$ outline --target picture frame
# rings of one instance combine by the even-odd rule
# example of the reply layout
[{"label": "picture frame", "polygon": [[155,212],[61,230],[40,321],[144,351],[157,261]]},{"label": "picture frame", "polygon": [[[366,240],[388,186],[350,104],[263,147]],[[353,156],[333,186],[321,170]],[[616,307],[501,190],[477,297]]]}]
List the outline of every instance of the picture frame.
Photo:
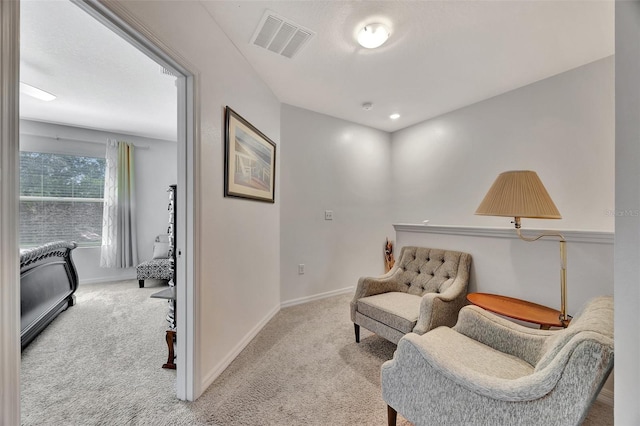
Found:
[{"label": "picture frame", "polygon": [[231,108],[226,105],[225,110],[225,132],[224,197],[235,197],[271,203],[275,203],[275,177],[276,155],[276,144],[269,138]]}]

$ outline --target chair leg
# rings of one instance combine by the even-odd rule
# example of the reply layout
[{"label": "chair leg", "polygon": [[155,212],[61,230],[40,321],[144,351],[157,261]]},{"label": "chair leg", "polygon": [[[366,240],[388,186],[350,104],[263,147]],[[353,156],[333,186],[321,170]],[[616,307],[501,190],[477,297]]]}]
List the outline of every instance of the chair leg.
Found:
[{"label": "chair leg", "polygon": [[397,411],[393,408],[391,406],[387,405],[388,425],[389,426],[396,426],[397,416]]},{"label": "chair leg", "polygon": [[360,342],[360,327],[358,324],[354,323],[354,328],[356,344]]},{"label": "chair leg", "polygon": [[144,280],[139,280],[139,288],[144,288]]}]

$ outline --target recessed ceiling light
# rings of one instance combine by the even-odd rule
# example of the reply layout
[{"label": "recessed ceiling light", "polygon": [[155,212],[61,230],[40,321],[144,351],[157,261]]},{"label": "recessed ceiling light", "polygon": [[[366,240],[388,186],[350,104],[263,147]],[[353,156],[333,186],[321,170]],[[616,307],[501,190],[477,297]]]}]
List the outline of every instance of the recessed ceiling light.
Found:
[{"label": "recessed ceiling light", "polygon": [[399,118],[401,114],[395,113],[389,116],[390,119],[395,120]]},{"label": "recessed ceiling light", "polygon": [[51,101],[57,98],[52,94],[30,85],[22,82],[20,82],[20,91],[25,94],[40,100],[47,101]]},{"label": "recessed ceiling light", "polygon": [[385,43],[389,37],[390,33],[387,27],[382,24],[378,23],[373,23],[367,25],[360,30],[357,37],[358,43],[363,47],[371,49],[379,47]]}]

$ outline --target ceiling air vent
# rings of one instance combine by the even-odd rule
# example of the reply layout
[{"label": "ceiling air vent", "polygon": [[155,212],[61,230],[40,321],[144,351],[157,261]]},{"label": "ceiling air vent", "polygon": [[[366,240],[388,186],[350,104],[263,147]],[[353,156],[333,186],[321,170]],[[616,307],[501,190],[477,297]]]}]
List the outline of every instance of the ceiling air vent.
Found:
[{"label": "ceiling air vent", "polygon": [[253,36],[250,43],[261,47],[288,58],[292,58],[302,50],[302,49],[315,34],[314,32],[299,25],[271,11],[267,10]]}]

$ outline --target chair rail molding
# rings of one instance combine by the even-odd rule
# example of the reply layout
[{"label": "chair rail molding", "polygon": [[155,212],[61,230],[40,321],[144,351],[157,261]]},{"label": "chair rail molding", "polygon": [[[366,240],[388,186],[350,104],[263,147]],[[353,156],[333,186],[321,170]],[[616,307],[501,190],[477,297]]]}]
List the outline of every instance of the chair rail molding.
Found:
[{"label": "chair rail molding", "polygon": [[[482,237],[503,238],[520,239],[513,228],[481,227],[421,224],[402,223],[392,224],[396,232],[403,232],[424,233]],[[577,242],[603,244],[613,244],[614,240],[614,232],[579,230],[552,230],[552,232],[558,232],[562,234],[568,242]],[[527,228],[522,233],[526,235],[535,235],[548,230],[544,229]]]}]

